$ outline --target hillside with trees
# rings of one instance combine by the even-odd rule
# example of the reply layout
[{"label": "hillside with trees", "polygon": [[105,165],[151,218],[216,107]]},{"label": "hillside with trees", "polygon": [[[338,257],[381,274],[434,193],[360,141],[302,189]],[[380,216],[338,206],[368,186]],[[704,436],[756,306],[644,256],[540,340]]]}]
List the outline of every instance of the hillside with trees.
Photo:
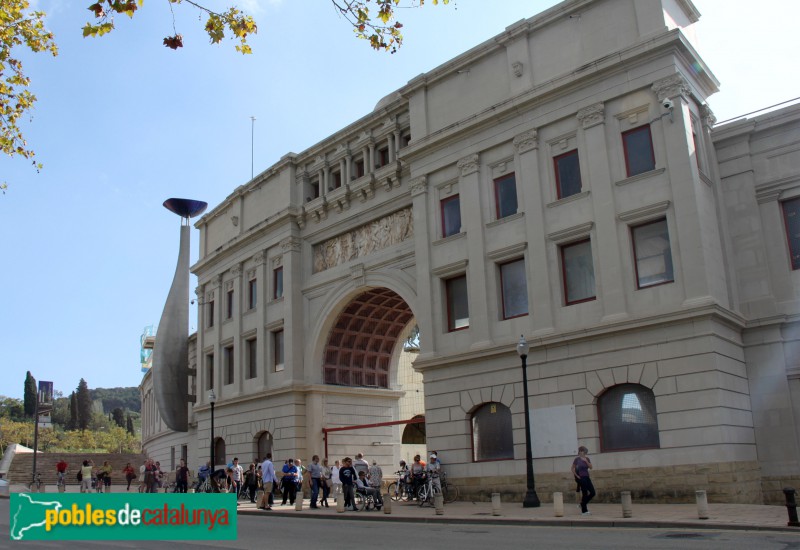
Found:
[{"label": "hillside with trees", "polygon": [[[141,407],[138,387],[102,388],[91,389],[82,377],[75,389],[67,396],[56,390],[51,415],[52,428],[39,428],[39,450],[47,452],[140,452],[140,441]],[[23,399],[0,395],[0,451],[4,451],[7,445],[17,443],[30,447],[34,444],[34,415],[37,383],[28,371],[23,384]]]}]

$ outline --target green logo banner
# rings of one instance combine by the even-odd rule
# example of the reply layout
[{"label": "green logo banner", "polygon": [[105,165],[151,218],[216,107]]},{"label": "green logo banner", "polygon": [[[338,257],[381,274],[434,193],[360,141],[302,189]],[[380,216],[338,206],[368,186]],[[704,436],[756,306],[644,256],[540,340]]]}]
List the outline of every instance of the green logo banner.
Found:
[{"label": "green logo banner", "polygon": [[11,493],[10,498],[10,539],[15,540],[235,540],[237,536],[236,496],[232,493],[209,494],[205,493],[183,494],[145,493],[139,494],[87,493],[81,494]]}]

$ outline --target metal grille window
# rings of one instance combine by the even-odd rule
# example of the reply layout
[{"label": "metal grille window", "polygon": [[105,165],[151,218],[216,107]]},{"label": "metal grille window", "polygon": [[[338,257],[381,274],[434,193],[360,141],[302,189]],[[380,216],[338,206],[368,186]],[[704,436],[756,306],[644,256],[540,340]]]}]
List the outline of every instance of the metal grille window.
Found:
[{"label": "metal grille window", "polygon": [[656,407],[654,394],[649,388],[636,384],[621,384],[608,389],[600,398],[598,402],[598,410],[600,422],[601,440],[602,451],[617,451],[633,449],[660,448]]},{"label": "metal grille window", "polygon": [[480,461],[514,459],[514,454],[511,410],[501,403],[491,402],[482,405],[473,412],[471,421],[472,427],[473,461]]}]

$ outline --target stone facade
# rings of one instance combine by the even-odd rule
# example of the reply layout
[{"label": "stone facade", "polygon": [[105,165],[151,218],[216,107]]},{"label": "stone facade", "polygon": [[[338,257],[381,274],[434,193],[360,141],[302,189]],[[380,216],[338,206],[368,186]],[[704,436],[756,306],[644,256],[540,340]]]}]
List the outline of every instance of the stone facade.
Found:
[{"label": "stone facade", "polygon": [[[525,424],[520,359],[515,350],[521,334],[530,342],[527,366],[535,473],[541,499],[572,490],[569,468],[578,444],[590,447],[599,499],[610,500],[629,489],[639,501],[692,501],[695,489],[706,489],[712,502],[774,502],[775,485],[800,477],[797,346],[798,272],[791,269],[781,202],[800,195],[800,110],[796,107],[717,127],[705,101],[719,85],[692,45],[693,27],[699,16],[690,0],[567,0],[415,79],[379,102],[374,111],[300,154],[289,153],[200,219],[200,259],[194,266],[200,307],[190,391],[196,398],[187,435],[147,430],[144,445],[151,454],[163,453],[172,440],[187,440],[191,465],[207,455],[211,441],[208,390],[216,392],[215,437],[224,439],[226,454],[250,461],[266,433],[276,458],[367,454],[391,473],[400,458],[410,459],[405,421],[424,413],[427,448],[438,450],[449,476],[466,498],[484,499],[492,490],[521,497],[525,486]],[[410,381],[405,340],[416,326],[421,337],[412,368],[422,376],[423,401],[415,398],[421,386]],[[629,433],[626,445],[615,442],[618,433]]]}]

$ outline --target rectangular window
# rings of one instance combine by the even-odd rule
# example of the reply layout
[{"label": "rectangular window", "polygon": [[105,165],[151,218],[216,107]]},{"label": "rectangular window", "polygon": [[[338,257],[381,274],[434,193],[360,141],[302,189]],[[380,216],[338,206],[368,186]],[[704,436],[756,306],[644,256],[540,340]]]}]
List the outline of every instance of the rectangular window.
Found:
[{"label": "rectangular window", "polygon": [[365,164],[363,158],[360,158],[354,161],[354,172],[355,178],[359,178],[365,176]]},{"label": "rectangular window", "polygon": [[649,124],[624,132],[622,135],[627,175],[629,177],[653,170],[655,169],[655,161],[650,127]]},{"label": "rectangular window", "polygon": [[337,171],[331,174],[331,182],[329,188],[331,190],[340,188],[342,184],[342,177],[341,172]]},{"label": "rectangular window", "polygon": [[273,299],[278,299],[283,297],[283,267],[281,266],[274,269],[273,274]]},{"label": "rectangular window", "polygon": [[578,153],[577,149],[553,158],[558,199],[563,199],[581,192],[582,185]]},{"label": "rectangular window", "polygon": [[582,241],[563,246],[561,248],[562,273],[565,298],[565,303],[568,305],[596,299],[596,294],[591,243],[590,238]]},{"label": "rectangular window", "polygon": [[213,300],[208,302],[207,309],[207,327],[213,327],[214,325],[215,309]]},{"label": "rectangular window", "polygon": [[447,237],[461,232],[461,227],[460,204],[459,195],[455,195],[441,200],[442,232],[442,238]]},{"label": "rectangular window", "polygon": [[247,378],[249,379],[256,378],[257,374],[257,340],[254,338],[245,341],[246,356],[247,364]]},{"label": "rectangular window", "polygon": [[404,148],[409,146],[411,139],[411,135],[409,134],[404,134],[401,138],[401,148]]},{"label": "rectangular window", "polygon": [[272,333],[273,339],[273,357],[275,372],[284,370],[284,330],[279,330]]},{"label": "rectangular window", "polygon": [[378,150],[378,157],[376,165],[377,169],[378,168],[385,166],[389,163],[389,147],[385,147]]},{"label": "rectangular window", "polygon": [[257,305],[257,279],[250,279],[248,282],[248,309],[255,309]]},{"label": "rectangular window", "polygon": [[206,390],[210,390],[214,388],[214,354],[206,354]]},{"label": "rectangular window", "polygon": [[309,186],[309,193],[306,199],[307,202],[317,198],[320,196],[320,182],[318,178],[315,178],[310,181]]},{"label": "rectangular window", "polygon": [[511,173],[498,178],[494,180],[497,219],[501,219],[517,213],[518,207],[515,177],[515,173]]},{"label": "rectangular window", "polygon": [[507,319],[527,315],[529,311],[528,306],[527,284],[524,258],[500,265],[500,273],[503,309],[503,319]]},{"label": "rectangular window", "polygon": [[698,138],[699,130],[698,131],[699,123],[695,117],[691,117],[692,135],[696,164],[697,167],[700,172],[704,172],[703,152]]},{"label": "rectangular window", "polygon": [[234,303],[234,290],[229,290],[226,294],[226,319],[230,319],[233,317]]},{"label": "rectangular window", "polygon": [[225,372],[225,380],[224,382],[226,385],[234,383],[234,350],[233,346],[226,346],[223,350],[223,356]]},{"label": "rectangular window", "polygon": [[793,270],[800,269],[800,198],[795,198],[781,203],[784,217],[785,228],[789,249],[791,265]]},{"label": "rectangular window", "polygon": [[636,266],[637,285],[639,289],[660,284],[674,282],[674,277],[670,243],[666,218],[657,221],[644,224],[632,228],[632,236]]},{"label": "rectangular window", "polygon": [[448,331],[454,331],[464,329],[469,327],[469,316],[467,286],[466,274],[445,281],[445,285],[448,319]]}]

